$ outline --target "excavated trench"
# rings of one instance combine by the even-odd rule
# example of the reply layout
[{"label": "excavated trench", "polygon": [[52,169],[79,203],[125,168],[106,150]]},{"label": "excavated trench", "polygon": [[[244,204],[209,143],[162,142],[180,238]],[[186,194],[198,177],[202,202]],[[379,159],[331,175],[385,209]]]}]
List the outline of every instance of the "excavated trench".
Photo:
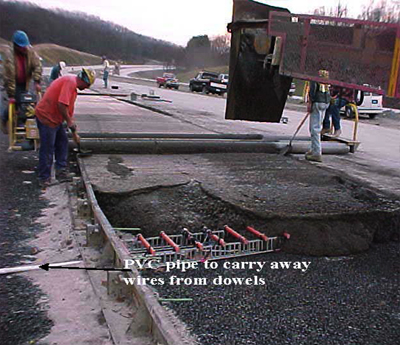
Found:
[{"label": "excavated trench", "polygon": [[[96,195],[100,205],[113,227],[127,228],[136,227],[141,228],[141,233],[146,237],[158,236],[161,231],[171,234],[181,233],[182,228],[187,228],[192,232],[201,232],[204,226],[213,230],[222,229],[224,225],[228,225],[246,237],[253,239],[244,229],[249,225],[271,237],[287,232],[291,234],[291,239],[282,249],[289,253],[320,256],[325,255],[349,255],[367,250],[372,242],[385,242],[399,237],[400,219],[399,206],[397,202],[383,198],[372,191],[339,178],[337,183],[353,197],[351,209],[343,200],[343,213],[329,213],[331,209],[329,202],[325,205],[326,209],[320,208],[309,213],[303,212],[296,215],[296,207],[294,203],[292,213],[284,215],[279,213],[275,214],[254,211],[240,205],[228,202],[202,187],[201,183],[194,181],[185,184],[168,187],[155,187],[128,193],[117,194],[97,192]],[[234,241],[233,237],[226,240]]]},{"label": "excavated trench", "polygon": [[[143,277],[162,279],[167,283],[153,287],[160,297],[176,299],[187,298],[192,299],[184,302],[165,302],[186,324],[202,345],[251,344],[332,344],[347,343],[392,344],[400,337],[398,311],[400,269],[399,262],[400,253],[398,243],[389,240],[399,240],[400,222],[399,203],[346,178],[290,160],[264,156],[247,156],[245,164],[234,156],[218,156],[213,155],[197,164],[198,160],[185,157],[183,161],[174,160],[169,167],[167,159],[141,156],[131,160],[121,157],[109,156],[106,165],[110,185],[101,180],[105,171],[98,168],[100,160],[93,160],[91,167],[97,200],[113,227],[140,227],[145,237],[157,236],[161,230],[168,234],[179,233],[184,226],[193,232],[201,231],[204,226],[214,230],[221,229],[226,224],[251,239],[244,229],[250,225],[270,236],[289,232],[292,236],[285,244],[282,252],[231,259],[230,262],[266,262],[265,268],[258,272],[253,269],[231,270],[223,268],[223,262],[214,270],[206,269],[202,263],[198,269],[181,272],[148,271],[142,273]],[[264,279],[265,285],[212,284],[215,278],[256,279]],[[271,270],[271,262],[296,262],[309,262],[309,269],[305,272],[293,269]],[[207,278],[207,285],[168,284],[171,275],[184,279]],[[260,162],[261,157],[263,164],[258,170],[252,162]],[[120,193],[124,183],[131,187]],[[154,177],[150,180],[149,170]],[[200,167],[206,166],[203,173]]]},{"label": "excavated trench", "polygon": [[[173,310],[202,345],[252,345],[292,343],[306,345],[311,343],[328,344],[351,343],[392,344],[399,336],[397,300],[400,296],[397,283],[400,278],[399,258],[400,254],[398,243],[374,244],[373,241],[381,241],[398,236],[400,214],[395,203],[377,197],[373,192],[355,187],[352,192],[364,210],[358,213],[340,215],[324,214],[287,217],[279,216],[264,217],[227,202],[205,190],[200,183],[193,181],[187,184],[165,188],[158,188],[124,194],[96,193],[100,204],[114,227],[141,227],[144,236],[156,236],[161,231],[175,233],[186,227],[195,232],[201,230],[204,225],[214,230],[228,224],[250,239],[243,231],[246,225],[251,225],[269,235],[280,234],[284,229],[293,235],[280,253],[272,253],[231,259],[230,262],[265,262],[265,267],[259,273],[254,269],[228,270],[223,268],[224,261],[218,261],[218,268],[214,270],[206,269],[202,263],[197,270],[164,272],[156,271],[143,272],[142,277],[150,279],[163,279],[165,284],[152,287],[161,298],[171,299],[190,299],[185,302],[164,302],[166,307]],[[296,262],[308,262],[310,268],[305,272],[292,269],[272,270],[270,266],[272,262]],[[359,252],[368,248],[367,252],[357,255],[331,259],[290,254],[286,252],[319,255],[341,255]],[[239,285],[229,283],[234,280],[249,279],[254,282],[263,280],[264,284]],[[170,283],[172,276],[188,283]],[[206,281],[205,285],[193,285],[197,278]],[[215,279],[222,278],[224,283],[220,285],[214,283]],[[371,321],[371,310],[375,311]]]}]

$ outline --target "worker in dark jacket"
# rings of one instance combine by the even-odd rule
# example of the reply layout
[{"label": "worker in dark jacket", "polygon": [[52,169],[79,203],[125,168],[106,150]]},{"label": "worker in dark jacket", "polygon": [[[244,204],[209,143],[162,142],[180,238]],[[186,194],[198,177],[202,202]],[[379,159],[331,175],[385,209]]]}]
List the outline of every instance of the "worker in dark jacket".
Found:
[{"label": "worker in dark jacket", "polygon": [[[14,32],[12,39],[13,45],[12,50],[8,51],[6,54],[4,65],[4,73],[3,77],[4,81],[4,86],[10,102],[14,102],[18,109],[19,103],[20,94],[28,90],[30,82],[33,78],[36,92],[41,92],[41,86],[42,66],[38,55],[34,51],[30,45],[29,38],[25,32],[19,30]],[[4,106],[5,110],[1,115],[1,130],[7,135],[8,107]]]},{"label": "worker in dark jacket", "polygon": [[[329,106],[331,97],[328,84],[319,83],[314,81],[310,83],[309,100],[310,123],[311,145],[311,150],[307,152],[305,158],[310,161],[322,162],[321,136],[322,121],[325,115],[326,110]],[[320,70],[318,75],[322,78],[329,79],[329,72],[325,70]]]},{"label": "worker in dark jacket", "polygon": [[52,68],[49,80],[50,80],[50,83],[58,78],[62,76],[62,72],[65,67],[66,67],[66,63],[64,61],[60,61],[59,63]]}]

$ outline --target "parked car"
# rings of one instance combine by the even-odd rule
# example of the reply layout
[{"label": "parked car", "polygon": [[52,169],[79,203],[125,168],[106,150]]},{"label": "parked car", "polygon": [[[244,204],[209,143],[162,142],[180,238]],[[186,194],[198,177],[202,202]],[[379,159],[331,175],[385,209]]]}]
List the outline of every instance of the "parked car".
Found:
[{"label": "parked car", "polygon": [[156,80],[157,83],[159,88],[163,87],[172,89],[173,88],[177,90],[179,89],[179,85],[178,80],[174,74],[170,73],[165,73],[164,72],[163,77],[157,77]]},{"label": "parked car", "polygon": [[[378,115],[383,113],[383,109],[382,104],[383,96],[373,93],[368,92],[364,92],[364,98],[362,104],[358,106],[358,110],[359,114],[367,115],[372,119]],[[347,105],[343,111],[345,116],[349,118],[353,118],[354,114],[352,108]]]},{"label": "parked car", "polygon": [[218,73],[210,72],[199,72],[197,76],[189,81],[189,88],[191,92],[197,91],[206,94],[210,93],[214,94],[218,94],[223,96],[227,91],[228,84],[220,79],[220,75]]},{"label": "parked car", "polygon": [[289,92],[289,96],[293,96],[296,90],[296,85],[293,81],[291,84],[291,86]]}]

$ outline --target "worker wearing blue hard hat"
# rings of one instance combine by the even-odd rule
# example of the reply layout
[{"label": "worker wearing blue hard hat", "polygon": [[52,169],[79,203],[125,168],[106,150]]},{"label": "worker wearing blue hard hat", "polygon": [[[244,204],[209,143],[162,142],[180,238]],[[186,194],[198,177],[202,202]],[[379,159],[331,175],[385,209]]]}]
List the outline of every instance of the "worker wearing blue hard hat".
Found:
[{"label": "worker wearing blue hard hat", "polygon": [[18,30],[14,32],[12,39],[13,43],[20,47],[28,47],[30,44],[29,39],[27,35],[24,31]]},{"label": "worker wearing blue hard hat", "polygon": [[[34,51],[30,44],[28,36],[24,31],[18,30],[12,35],[13,48],[7,52],[4,61],[4,77],[3,75],[4,86],[10,102],[14,102],[18,109],[20,95],[28,90],[29,88],[30,81],[33,80],[35,85],[35,90],[40,93],[41,89],[42,66],[38,55]],[[5,110],[1,115],[1,128],[4,133],[7,133],[8,107]]]}]

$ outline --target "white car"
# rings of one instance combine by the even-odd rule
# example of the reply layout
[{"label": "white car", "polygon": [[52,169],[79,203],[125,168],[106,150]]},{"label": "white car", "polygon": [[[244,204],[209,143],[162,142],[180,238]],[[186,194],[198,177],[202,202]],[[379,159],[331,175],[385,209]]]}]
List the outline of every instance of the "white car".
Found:
[{"label": "white car", "polygon": [[227,74],[220,74],[220,76],[219,77],[222,82],[228,84],[229,80],[229,75]]},{"label": "white car", "polygon": [[[376,117],[376,115],[382,114],[383,113],[383,109],[382,104],[383,97],[384,96],[373,93],[368,92],[364,92],[364,98],[363,102],[359,107],[358,105],[358,110],[359,114],[362,114],[367,115],[372,119]],[[353,111],[350,107],[346,107],[344,111],[346,117],[351,118],[355,117],[354,116]]]}]

